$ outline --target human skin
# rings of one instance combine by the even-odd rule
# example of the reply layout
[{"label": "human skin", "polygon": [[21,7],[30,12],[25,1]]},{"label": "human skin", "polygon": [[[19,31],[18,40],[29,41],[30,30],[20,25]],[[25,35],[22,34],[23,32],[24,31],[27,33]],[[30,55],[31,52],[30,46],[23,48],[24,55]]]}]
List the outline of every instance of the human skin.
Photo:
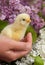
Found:
[{"label": "human skin", "polygon": [[31,51],[32,47],[32,37],[31,33],[28,33],[26,37],[20,41],[16,41],[6,37],[2,35],[0,35],[0,60],[7,61],[5,62],[10,62],[22,57],[26,55]]}]

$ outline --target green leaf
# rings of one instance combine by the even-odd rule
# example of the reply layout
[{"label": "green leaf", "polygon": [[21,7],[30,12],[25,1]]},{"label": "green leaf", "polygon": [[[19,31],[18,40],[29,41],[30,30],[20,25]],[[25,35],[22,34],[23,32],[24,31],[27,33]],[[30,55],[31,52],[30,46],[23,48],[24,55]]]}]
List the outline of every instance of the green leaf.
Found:
[{"label": "green leaf", "polygon": [[44,20],[45,23],[45,16],[42,16],[42,17]]},{"label": "green leaf", "polygon": [[44,62],[40,56],[36,56],[34,61],[34,65],[44,65]]},{"label": "green leaf", "polygon": [[45,16],[43,16],[42,12],[38,12],[38,15],[45,20]]},{"label": "green leaf", "polygon": [[6,21],[1,21],[0,19],[0,33],[2,29],[7,25],[8,25],[8,22]]},{"label": "green leaf", "polygon": [[37,34],[33,27],[31,25],[29,26],[28,27],[26,33],[26,34],[30,32],[32,33],[32,40],[34,44],[37,39]]},{"label": "green leaf", "polygon": [[41,18],[42,16],[42,12],[38,12],[38,14]]},{"label": "green leaf", "polygon": [[45,4],[43,4],[43,7],[45,7]]}]

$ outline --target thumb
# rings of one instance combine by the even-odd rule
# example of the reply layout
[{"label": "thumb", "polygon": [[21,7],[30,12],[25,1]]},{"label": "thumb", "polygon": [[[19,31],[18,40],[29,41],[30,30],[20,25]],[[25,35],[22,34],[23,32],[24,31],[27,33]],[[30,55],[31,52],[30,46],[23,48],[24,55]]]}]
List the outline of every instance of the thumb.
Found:
[{"label": "thumb", "polygon": [[25,41],[28,42],[32,43],[32,34],[30,33],[29,32],[25,38]]},{"label": "thumb", "polygon": [[25,38],[25,42],[26,40],[28,50],[31,50],[32,48],[32,34],[30,33],[29,32]]}]

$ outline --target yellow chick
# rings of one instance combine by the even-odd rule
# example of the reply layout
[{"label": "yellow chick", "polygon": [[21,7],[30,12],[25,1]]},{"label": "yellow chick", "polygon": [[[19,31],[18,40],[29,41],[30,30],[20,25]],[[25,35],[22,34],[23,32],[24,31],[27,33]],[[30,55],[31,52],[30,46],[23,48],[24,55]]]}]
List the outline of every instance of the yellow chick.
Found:
[{"label": "yellow chick", "polygon": [[23,38],[25,35],[26,30],[30,22],[31,22],[30,17],[28,14],[24,13],[20,14],[16,17],[16,18],[13,24],[8,25],[1,31],[1,35],[4,35],[12,39],[19,41],[19,40],[23,39]]}]

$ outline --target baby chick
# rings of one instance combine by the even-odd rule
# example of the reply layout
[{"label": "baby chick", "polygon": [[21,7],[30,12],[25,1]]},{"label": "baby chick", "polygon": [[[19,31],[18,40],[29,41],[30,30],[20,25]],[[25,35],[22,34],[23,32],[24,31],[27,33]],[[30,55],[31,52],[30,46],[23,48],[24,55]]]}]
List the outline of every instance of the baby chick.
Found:
[{"label": "baby chick", "polygon": [[23,38],[25,35],[26,30],[30,22],[31,22],[30,17],[28,14],[24,13],[20,14],[16,17],[16,18],[13,24],[8,25],[1,31],[1,35],[4,35],[12,39],[19,41],[19,40],[23,39]]}]

